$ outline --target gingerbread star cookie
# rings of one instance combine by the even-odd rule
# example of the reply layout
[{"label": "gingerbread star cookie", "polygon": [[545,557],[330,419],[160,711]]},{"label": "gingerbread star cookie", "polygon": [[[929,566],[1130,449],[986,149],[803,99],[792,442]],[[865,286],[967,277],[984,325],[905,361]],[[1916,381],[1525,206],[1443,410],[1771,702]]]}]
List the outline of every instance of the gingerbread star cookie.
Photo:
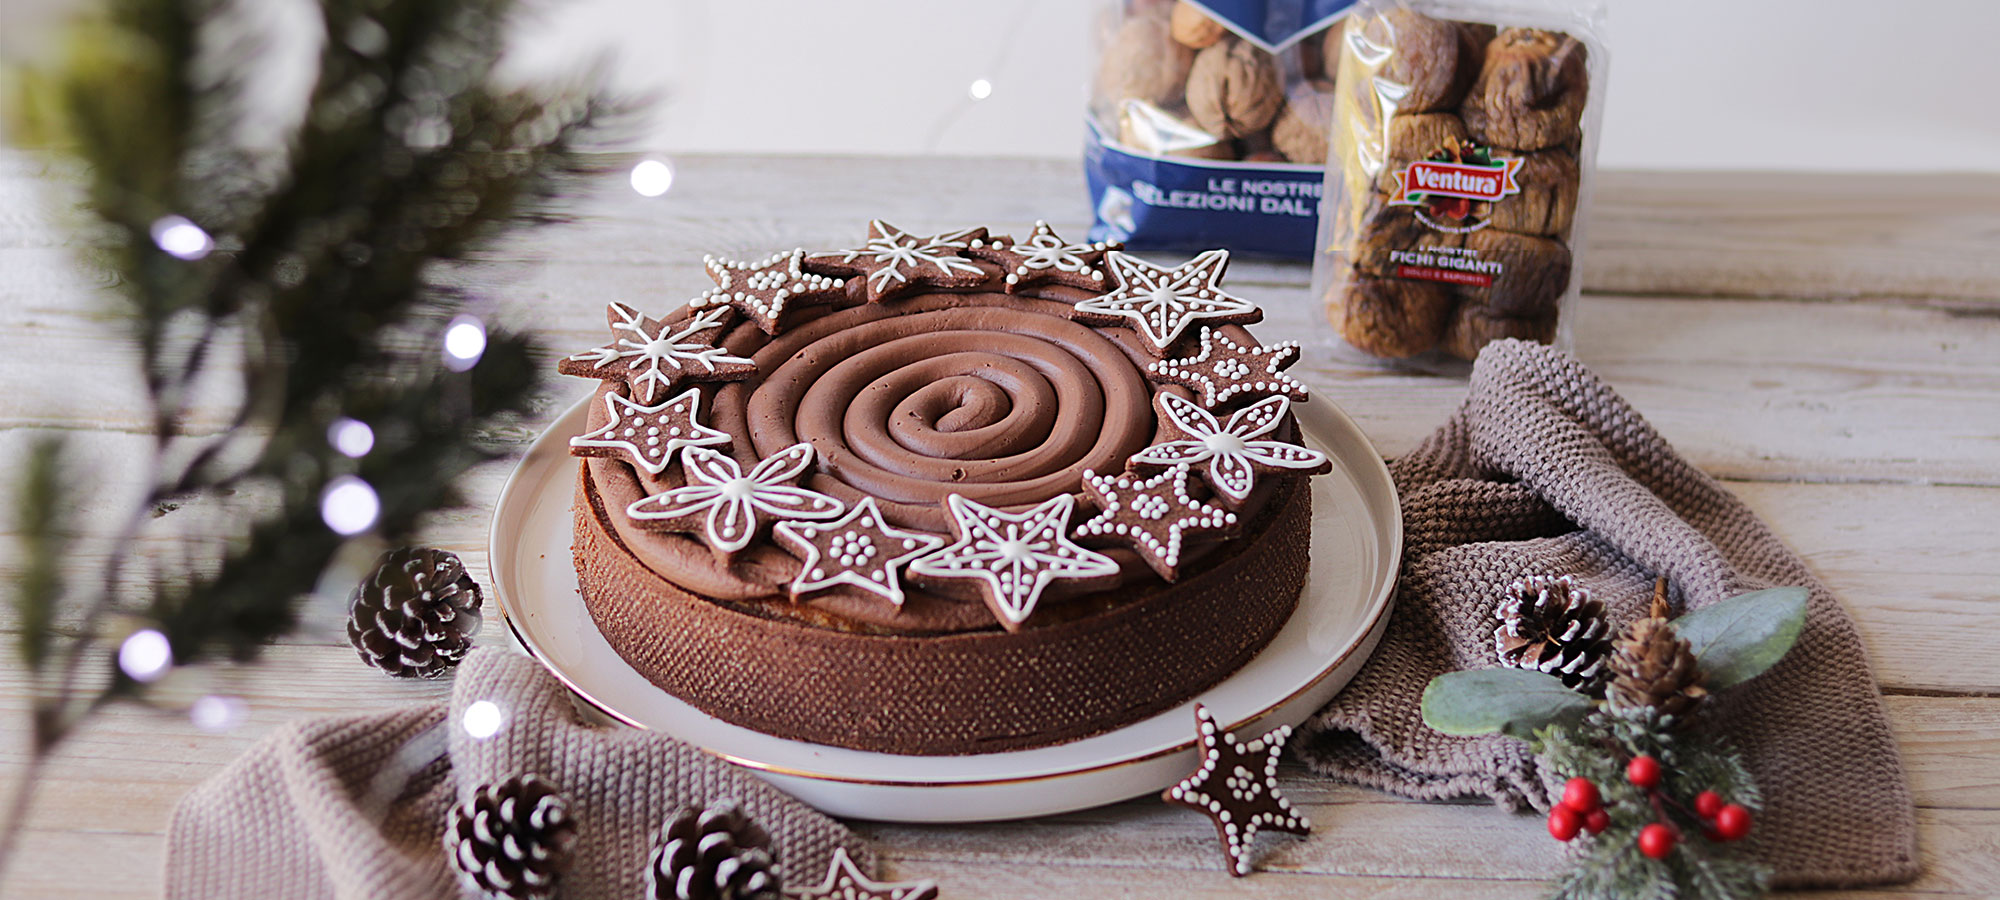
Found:
[{"label": "gingerbread star cookie", "polygon": [[1076,303],[1071,318],[1095,325],[1126,325],[1134,328],[1145,338],[1147,350],[1157,357],[1164,357],[1190,325],[1203,321],[1212,324],[1249,324],[1262,319],[1258,305],[1220,290],[1219,282],[1227,266],[1227,250],[1209,250],[1178,267],[1165,268],[1115,250],[1105,254],[1119,285],[1104,295]]},{"label": "gingerbread star cookie", "polygon": [[1101,512],[1075,529],[1077,538],[1110,538],[1129,543],[1162,578],[1170,582],[1177,580],[1184,539],[1189,535],[1222,534],[1234,530],[1239,518],[1233,513],[1191,496],[1189,489],[1189,467],[1181,464],[1147,479],[1124,474],[1100,475],[1087,469],[1083,476],[1084,489]]},{"label": "gingerbread star cookie", "polygon": [[1305,385],[1281,371],[1297,361],[1300,345],[1296,340],[1265,346],[1239,343],[1217,330],[1204,325],[1200,332],[1200,351],[1193,356],[1150,363],[1145,370],[1149,379],[1156,382],[1181,385],[1194,391],[1203,406],[1213,408],[1240,396],[1283,396],[1294,401],[1304,401],[1308,395]]},{"label": "gingerbread star cookie", "polygon": [[877,303],[925,285],[941,288],[975,287],[987,282],[989,273],[963,253],[987,238],[987,228],[971,228],[928,237],[917,237],[880,220],[870,222],[868,239],[861,248],[811,253],[803,260],[806,269],[824,274],[864,278],[866,300]]},{"label": "gingerbread star cookie", "polygon": [[853,862],[845,848],[836,848],[825,880],[817,887],[791,887],[784,890],[785,896],[799,900],[937,900],[938,888],[934,881],[926,880],[912,882],[892,883],[876,881],[865,876]]},{"label": "gingerbread star cookie", "polygon": [[561,359],[557,370],[563,374],[627,382],[636,401],[650,405],[684,381],[739,381],[758,371],[753,360],[733,355],[713,343],[730,324],[731,308],[722,305],[700,310],[678,323],[647,318],[626,304],[613,302],[608,305],[608,319],[614,339],[610,344]]},{"label": "gingerbread star cookie", "polygon": [[1045,589],[1054,580],[1094,580],[1115,578],[1121,572],[1115,560],[1075,544],[1068,535],[1068,525],[1075,506],[1075,495],[1061,494],[1021,513],[1009,513],[984,506],[955,493],[947,498],[957,542],[911,563],[909,572],[923,578],[976,580],[990,609],[1005,629],[1015,632],[1034,612]]},{"label": "gingerbread star cookie", "polygon": [[640,405],[617,393],[605,393],[604,398],[609,418],[602,428],[570,438],[571,456],[623,458],[651,474],[658,475],[670,465],[679,451],[686,447],[728,444],[731,438],[727,433],[706,427],[699,422],[701,395],[699,389],[691,388],[672,399],[656,405]]},{"label": "gingerbread star cookie", "polygon": [[995,236],[983,242],[974,242],[968,252],[973,256],[999,265],[1005,273],[1003,280],[1004,290],[1009,293],[1043,283],[1056,283],[1089,290],[1103,290],[1110,287],[1102,263],[1105,253],[1123,246],[1116,243],[1098,242],[1077,244],[1063,241],[1045,221],[1037,221],[1029,238],[1015,241],[1003,236]]},{"label": "gingerbread star cookie", "polygon": [[804,272],[802,265],[806,254],[803,249],[795,249],[752,262],[742,262],[710,256],[704,257],[704,266],[717,287],[688,303],[694,309],[725,304],[735,308],[767,334],[777,335],[784,312],[793,307],[836,302],[845,296],[843,279]]},{"label": "gingerbread star cookie", "polygon": [[780,522],[774,526],[774,534],[802,560],[800,571],[789,587],[794,600],[807,593],[845,584],[876,593],[898,607],[907,599],[898,575],[902,566],[945,545],[947,541],[933,534],[896,528],[885,522],[875,498],[865,497],[838,520],[826,522]]},{"label": "gingerbread star cookie", "polygon": [[1199,811],[1212,819],[1223,842],[1230,875],[1241,877],[1252,873],[1251,848],[1255,835],[1263,829],[1301,835],[1310,833],[1310,822],[1280,794],[1275,777],[1279,755],[1293,728],[1284,725],[1248,743],[1221,729],[1212,713],[1204,706],[1197,704],[1199,766],[1195,772],[1162,794],[1166,802]]}]

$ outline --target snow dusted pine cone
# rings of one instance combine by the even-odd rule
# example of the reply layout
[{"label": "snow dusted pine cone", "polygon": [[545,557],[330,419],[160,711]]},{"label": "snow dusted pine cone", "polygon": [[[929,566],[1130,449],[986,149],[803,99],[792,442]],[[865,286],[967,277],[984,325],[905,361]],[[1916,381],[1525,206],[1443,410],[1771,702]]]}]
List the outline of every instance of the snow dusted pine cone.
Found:
[{"label": "snow dusted pine cone", "polygon": [[767,833],[732,803],[722,802],[703,809],[683,807],[666,821],[647,864],[648,900],[780,900],[781,883],[775,871]]},{"label": "snow dusted pine cone", "polygon": [[482,592],[453,553],[425,548],[403,548],[385,553],[372,574],[355,588],[349,602],[348,638],[365,662],[397,677],[435,677],[459,662],[472,647],[472,637],[481,625]]},{"label": "snow dusted pine cone", "polygon": [[564,799],[553,784],[537,775],[528,774],[480,787],[469,800],[452,808],[445,836],[445,848],[464,886],[487,897],[511,900],[542,900],[553,895],[555,880],[568,859],[568,850],[576,835],[576,825],[567,815]]},{"label": "snow dusted pine cone", "polygon": [[1528,576],[1511,585],[1495,611],[1501,623],[1494,632],[1496,653],[1504,664],[1558,676],[1567,687],[1594,694],[1602,682],[1604,660],[1611,654],[1611,643],[1603,602],[1592,597],[1569,576],[1556,577]]}]

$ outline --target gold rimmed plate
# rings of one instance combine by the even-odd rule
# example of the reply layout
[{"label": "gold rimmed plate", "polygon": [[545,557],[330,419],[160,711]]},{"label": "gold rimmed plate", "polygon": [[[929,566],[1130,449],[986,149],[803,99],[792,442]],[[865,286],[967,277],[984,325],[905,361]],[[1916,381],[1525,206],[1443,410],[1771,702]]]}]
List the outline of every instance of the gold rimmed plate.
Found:
[{"label": "gold rimmed plate", "polygon": [[1195,767],[1193,703],[1202,702],[1233,729],[1260,731],[1302,721],[1345,685],[1375,646],[1386,623],[1402,543],[1402,527],[1394,488],[1382,459],[1352,420],[1332,404],[1317,399],[1295,406],[1307,442],[1334,458],[1335,472],[1313,479],[1312,570],[1298,609],[1265,650],[1242,669],[1187,703],[1111,732],[1055,746],[993,754],[929,757],[873,753],[779,738],[718,720],[658,689],[623,661],[599,633],[579,597],[570,548],[575,462],[567,453],[567,438],[583,430],[586,397],[563,414],[535,441],[502,490],[493,518],[490,557],[495,599],[507,626],[522,647],[587,703],[626,725],[663,731],[755,772],[781,789],[833,815],[889,821],[954,822],[1013,819],[1082,809],[1164,789]]}]

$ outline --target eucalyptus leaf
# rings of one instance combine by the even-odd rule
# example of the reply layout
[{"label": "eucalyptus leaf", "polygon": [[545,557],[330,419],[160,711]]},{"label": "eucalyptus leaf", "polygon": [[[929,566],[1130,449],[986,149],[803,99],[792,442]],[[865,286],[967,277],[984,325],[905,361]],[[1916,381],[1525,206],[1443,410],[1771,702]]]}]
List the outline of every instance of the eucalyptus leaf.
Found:
[{"label": "eucalyptus leaf", "polygon": [[1531,739],[1535,730],[1550,724],[1580,717],[1591,708],[1591,700],[1563,685],[1559,678],[1539,672],[1513,668],[1497,668],[1446,673],[1431,680],[1422,697],[1422,711],[1426,724],[1441,732],[1454,735],[1474,735],[1501,732],[1524,740]]},{"label": "eucalyptus leaf", "polygon": [[1701,671],[1706,675],[1704,686],[1712,692],[1750,680],[1777,663],[1794,646],[1804,624],[1809,591],[1801,587],[1784,587],[1751,592],[1731,597],[1685,615],[1672,623],[1679,635],[1688,640]]}]

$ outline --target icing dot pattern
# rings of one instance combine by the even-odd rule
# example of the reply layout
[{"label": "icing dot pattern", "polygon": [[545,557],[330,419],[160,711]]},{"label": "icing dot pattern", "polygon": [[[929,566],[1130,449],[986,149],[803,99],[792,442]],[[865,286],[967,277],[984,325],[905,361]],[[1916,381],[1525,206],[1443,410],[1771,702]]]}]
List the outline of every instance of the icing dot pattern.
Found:
[{"label": "icing dot pattern", "polygon": [[1076,496],[1062,493],[1022,513],[1004,513],[954,494],[947,499],[958,541],[910,563],[910,572],[920,578],[971,579],[980,585],[984,598],[1004,628],[1014,631],[1034,613],[1044,589],[1054,580],[1084,580],[1116,577],[1120,570],[1114,560],[1073,543],[1067,532]]},{"label": "icing dot pattern", "polygon": [[1178,465],[1144,480],[1127,474],[1100,475],[1089,471],[1084,476],[1084,490],[1101,512],[1075,529],[1075,537],[1086,540],[1096,538],[1120,541],[1131,545],[1158,575],[1169,582],[1177,581],[1184,540],[1188,535],[1219,535],[1233,532],[1238,526],[1238,515],[1190,495],[1188,465]]},{"label": "icing dot pattern", "polygon": [[1261,346],[1254,343],[1246,346],[1207,326],[1202,326],[1198,353],[1190,357],[1156,361],[1147,365],[1146,374],[1153,381],[1184,386],[1194,391],[1202,405],[1212,409],[1240,396],[1282,396],[1295,401],[1304,401],[1308,395],[1305,385],[1281,371],[1297,361],[1301,345],[1296,340]]},{"label": "icing dot pattern", "polygon": [[609,420],[601,428],[570,439],[571,455],[582,457],[619,457],[653,475],[661,474],[672,462],[679,451],[687,447],[724,445],[730,442],[729,434],[704,426],[698,421],[701,401],[699,389],[690,389],[668,401],[652,406],[642,406],[617,393],[603,394]]},{"label": "icing dot pattern", "polygon": [[1247,743],[1220,728],[1214,716],[1204,705],[1196,704],[1199,763],[1195,772],[1163,793],[1165,802],[1199,811],[1212,819],[1221,838],[1229,872],[1236,877],[1252,873],[1251,847],[1258,832],[1265,829],[1299,835],[1310,834],[1310,822],[1280,793],[1276,780],[1278,759],[1293,728],[1285,725]]},{"label": "icing dot pattern", "polygon": [[785,896],[797,900],[937,900],[938,888],[934,881],[926,880],[893,883],[876,881],[865,876],[853,862],[845,848],[836,848],[826,878],[816,887],[789,887],[784,890]]},{"label": "icing dot pattern", "polygon": [[946,288],[979,286],[987,280],[987,271],[962,254],[987,236],[986,228],[972,228],[919,238],[880,220],[870,222],[868,238],[861,248],[811,253],[803,264],[826,274],[864,277],[865,295],[870,302],[878,302],[924,285]]},{"label": "icing dot pattern", "polygon": [[1003,236],[972,242],[968,254],[999,265],[1005,273],[1002,279],[1003,289],[1009,293],[1044,283],[1063,284],[1088,290],[1103,290],[1109,283],[1101,263],[1105,253],[1123,246],[1114,242],[1070,243],[1060,238],[1046,222],[1038,220],[1028,238],[1012,242]]},{"label": "icing dot pattern", "polygon": [[1325,454],[1292,443],[1262,438],[1278,427],[1288,412],[1290,401],[1284,397],[1270,397],[1232,413],[1226,425],[1196,403],[1164,390],[1155,396],[1155,404],[1172,437],[1144,449],[1131,458],[1131,464],[1137,468],[1207,465],[1202,470],[1207,481],[1224,503],[1237,506],[1247,499],[1255,485],[1255,473],[1287,470],[1311,472],[1330,471],[1331,461]]},{"label": "icing dot pattern", "polygon": [[849,585],[877,594],[899,608],[907,599],[898,573],[908,562],[943,547],[948,541],[938,535],[892,527],[883,518],[878,504],[873,497],[860,500],[842,518],[824,523],[779,522],[773,527],[777,540],[801,559],[800,572],[788,587],[793,599],[838,585]]},{"label": "icing dot pattern", "polygon": [[754,262],[740,262],[712,256],[704,256],[704,265],[716,287],[688,302],[690,307],[697,309],[724,305],[735,308],[767,334],[778,334],[783,316],[790,307],[835,302],[845,296],[843,279],[805,272],[802,265],[807,252],[796,248]]}]

